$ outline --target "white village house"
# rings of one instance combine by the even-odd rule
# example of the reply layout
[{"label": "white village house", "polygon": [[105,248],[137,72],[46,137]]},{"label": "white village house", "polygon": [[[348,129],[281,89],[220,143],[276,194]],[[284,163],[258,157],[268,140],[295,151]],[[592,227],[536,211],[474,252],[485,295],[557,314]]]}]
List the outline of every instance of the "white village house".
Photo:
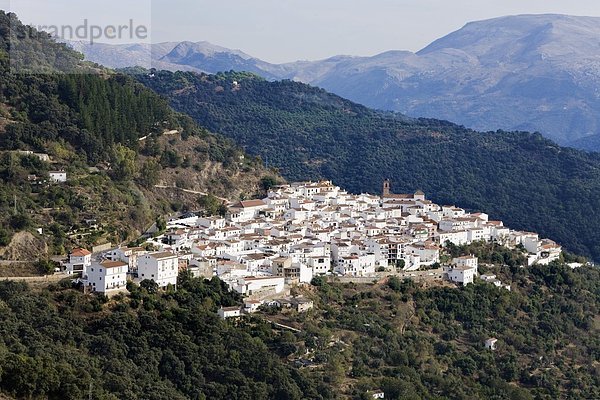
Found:
[{"label": "white village house", "polygon": [[127,264],[121,261],[107,261],[109,260],[99,263],[94,263],[85,269],[83,280],[84,284],[92,291],[108,295],[126,290],[128,268]]},{"label": "white village house", "polygon": [[454,266],[448,268],[447,271],[448,279],[452,282],[459,283],[465,286],[470,283],[473,283],[474,277],[476,273],[476,269],[474,267],[464,266]]},{"label": "white village house", "polygon": [[156,252],[154,253],[150,253],[139,256],[137,260],[138,262],[137,268],[138,280],[142,281],[146,279],[155,281],[160,288],[165,288],[169,285],[176,286],[179,272],[179,257],[171,252]]},{"label": "white village house", "polygon": [[91,266],[91,259],[92,253],[85,249],[81,248],[77,248],[72,250],[68,257],[68,261],[66,265],[66,273],[70,275],[76,273],[83,273],[86,267]]},{"label": "white village house", "polygon": [[230,307],[221,307],[218,311],[218,313],[219,317],[223,319],[240,317],[241,315],[241,307],[239,306],[234,306]]},{"label": "white village house", "polygon": [[51,181],[57,183],[63,183],[67,181],[67,174],[65,171],[61,170],[59,171],[50,171],[48,172],[50,180]]}]

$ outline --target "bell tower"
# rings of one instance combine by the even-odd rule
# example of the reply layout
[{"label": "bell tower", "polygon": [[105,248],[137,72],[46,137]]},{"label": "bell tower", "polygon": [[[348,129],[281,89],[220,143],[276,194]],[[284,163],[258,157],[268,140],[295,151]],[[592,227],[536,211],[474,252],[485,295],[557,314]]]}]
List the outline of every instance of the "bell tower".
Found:
[{"label": "bell tower", "polygon": [[390,181],[389,179],[385,179],[383,183],[382,194],[382,196],[386,196],[390,195]]}]

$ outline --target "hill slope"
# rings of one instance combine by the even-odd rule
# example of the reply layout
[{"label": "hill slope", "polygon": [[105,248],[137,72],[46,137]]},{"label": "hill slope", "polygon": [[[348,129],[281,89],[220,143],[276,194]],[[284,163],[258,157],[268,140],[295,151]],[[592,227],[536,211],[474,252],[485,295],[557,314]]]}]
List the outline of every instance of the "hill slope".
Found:
[{"label": "hill slope", "polygon": [[[131,78],[97,66],[81,63],[80,55],[40,34],[33,40],[16,43],[9,28],[25,29],[13,14],[0,13],[0,247],[8,245],[14,232],[27,230],[50,243],[50,253],[60,253],[73,244],[90,245],[108,240],[117,243],[134,238],[146,229],[158,215],[186,209],[199,209],[198,195],[187,195],[179,189],[209,192],[234,199],[241,195],[251,196],[259,189],[259,178],[268,173],[257,160],[244,156],[243,151],[224,137],[211,134],[188,117],[173,111],[166,101]],[[23,65],[46,73],[10,73],[9,48],[18,50],[23,60],[35,60],[39,65]],[[62,184],[49,183],[49,170],[65,169],[69,180]],[[66,75],[56,68],[66,65],[80,73]],[[100,229],[89,229],[86,220],[96,220]],[[43,228],[43,234],[37,233],[38,228]],[[43,154],[42,159],[32,153]],[[157,184],[168,188],[155,188]]]},{"label": "hill slope", "polygon": [[[503,280],[511,282],[511,291],[496,288],[489,284],[476,283],[465,288],[447,287],[422,288],[410,281],[401,282],[396,278],[391,278],[386,285],[345,285],[319,282],[317,310],[307,317],[281,321],[287,324],[301,323],[312,328],[321,343],[334,342],[334,347],[327,352],[328,360],[325,370],[338,387],[351,389],[354,398],[358,398],[368,390],[380,388],[388,399],[432,399],[438,397],[452,399],[586,399],[599,397],[599,380],[594,371],[597,367],[597,356],[593,355],[600,343],[596,337],[599,327],[593,322],[598,312],[598,269],[583,268],[575,272],[555,264],[508,271],[506,267],[495,270]],[[483,343],[490,337],[498,338],[498,349],[493,352],[484,350]],[[558,365],[571,366],[562,369]]]},{"label": "hill slope", "polygon": [[[417,53],[402,51],[391,51],[371,57],[357,57],[339,56],[312,62],[302,61],[280,65],[270,64],[244,54],[202,42],[195,44],[185,42],[169,53],[156,51],[156,69],[191,70],[212,73],[231,70],[252,72],[269,79],[292,79],[315,85],[369,107],[397,111],[416,117],[429,117],[451,120],[477,130],[519,130],[538,131],[560,144],[591,150],[599,150],[600,121],[596,110],[600,109],[600,99],[597,92],[600,82],[600,49],[596,43],[600,31],[600,18],[553,15],[520,15],[470,23],[461,29],[438,40]],[[91,59],[111,65],[112,59],[97,56],[92,48],[80,49]],[[127,63],[125,54],[119,64],[137,65],[133,56]]]},{"label": "hill slope", "polygon": [[289,180],[327,178],[354,192],[368,191],[379,194],[382,180],[391,178],[397,192],[423,189],[436,201],[442,203],[456,202],[464,207],[486,211],[515,228],[532,230],[558,241],[572,251],[600,259],[600,236],[595,221],[600,220],[600,155],[560,147],[538,134],[511,132],[478,133],[447,122],[435,120],[413,120],[397,115],[379,113],[313,87],[289,81],[270,82],[251,75],[235,74],[201,75],[190,73],[155,72],[152,76],[146,74],[136,75],[140,81],[167,97],[175,108],[192,116],[200,123],[237,141],[252,154],[259,155],[272,166],[279,167],[282,174]]},{"label": "hill slope", "polygon": [[[600,348],[598,318],[600,276],[598,269],[585,267],[574,270],[554,263],[548,266],[494,270],[504,282],[511,282],[511,292],[482,282],[463,288],[447,286],[428,288],[392,277],[386,284],[368,285],[326,283],[323,278],[314,280],[316,287],[301,289],[315,301],[315,308],[307,313],[271,310],[234,321],[224,321],[217,317],[218,306],[240,305],[241,299],[218,279],[200,280],[181,274],[177,291],[150,293],[145,289],[129,284],[130,293],[109,299],[79,292],[66,280],[41,291],[30,290],[24,283],[0,281],[0,390],[18,399],[42,398],[55,399],[200,399],[366,399],[367,390],[380,389],[391,399],[483,399],[512,400],[591,399],[600,396],[596,357]],[[496,352],[483,350],[483,342],[490,336],[498,338]],[[300,328],[294,333],[274,328],[269,319]],[[308,362],[309,368],[298,367],[297,360]]]},{"label": "hill slope", "polygon": [[70,288],[70,279],[39,293],[29,289],[26,284],[18,282],[0,282],[0,390],[17,398],[78,399],[82,398],[172,400],[197,399],[288,399],[292,400],[334,398],[333,391],[305,373],[294,369],[278,356],[284,345],[268,323],[260,320],[230,324],[220,319],[216,312],[218,307],[239,304],[240,296],[227,290],[227,285],[216,278],[210,281],[182,278],[177,292],[165,294],[149,294],[146,290],[130,285],[131,295],[108,301],[102,297],[86,295]]}]

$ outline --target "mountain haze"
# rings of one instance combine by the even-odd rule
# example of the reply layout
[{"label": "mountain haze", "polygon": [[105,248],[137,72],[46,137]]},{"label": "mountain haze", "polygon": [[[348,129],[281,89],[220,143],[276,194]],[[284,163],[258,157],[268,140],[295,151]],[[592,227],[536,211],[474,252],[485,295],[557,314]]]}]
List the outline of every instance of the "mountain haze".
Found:
[{"label": "mountain haze", "polygon": [[[258,60],[239,51],[232,51],[202,42],[196,43],[183,42],[169,52],[156,51],[153,55],[158,69],[201,71],[211,73],[231,70],[252,72],[268,79],[292,79],[318,86],[346,98],[373,108],[398,111],[410,116],[447,119],[477,130],[519,130],[538,131],[560,144],[599,151],[600,120],[597,111],[600,107],[600,18],[548,14],[511,16],[469,23],[465,27],[438,40],[416,53],[405,51],[390,51],[371,57],[338,56],[318,61],[303,61],[277,65]],[[129,61],[124,53],[118,64],[85,48],[80,48],[90,59],[113,66],[136,65],[134,56]]]}]

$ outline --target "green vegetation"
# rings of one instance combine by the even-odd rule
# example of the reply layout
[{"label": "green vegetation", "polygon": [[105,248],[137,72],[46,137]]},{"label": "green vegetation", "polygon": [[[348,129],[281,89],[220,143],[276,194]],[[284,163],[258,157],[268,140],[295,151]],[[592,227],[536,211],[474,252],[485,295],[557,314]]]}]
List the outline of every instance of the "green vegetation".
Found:
[{"label": "green vegetation", "polygon": [[[151,78],[147,73],[135,75],[138,80],[168,98],[175,109],[188,114],[210,130],[224,134],[274,166],[289,180],[328,178],[350,191],[380,193],[383,178],[391,178],[395,192],[413,192],[420,187],[436,203],[455,203],[465,208],[487,212],[494,218],[502,219],[511,228],[535,231],[560,243],[572,252],[600,260],[600,233],[595,222],[600,220],[600,155],[560,147],[538,134],[519,132],[500,132],[478,133],[444,121],[424,119],[409,119],[396,114],[376,112],[313,87],[290,81],[270,82],[248,74],[231,74],[203,75],[181,72],[155,72]],[[234,79],[240,86],[233,87]]]},{"label": "green vegetation", "polygon": [[[218,307],[240,304],[241,298],[216,277],[208,281],[181,275],[177,290],[158,291],[153,281],[127,285],[131,293],[110,298],[83,294],[64,281],[37,292],[23,283],[0,281],[0,392],[19,398],[80,399],[91,395],[95,399],[363,399],[368,390],[381,388],[389,399],[582,399],[599,398],[600,382],[596,371],[600,349],[598,320],[600,270],[584,267],[574,271],[556,262],[548,266],[503,269],[503,278],[511,282],[512,292],[482,282],[462,288],[446,286],[423,288],[411,281],[390,278],[386,284],[368,285],[329,283],[325,278],[314,278],[313,289],[304,292],[315,301],[315,309],[306,313],[268,308],[264,316],[247,317],[236,321],[221,321],[216,314]],[[300,328],[299,334],[275,329],[264,318]],[[490,337],[498,338],[497,351],[484,350],[484,341]]]},{"label": "green vegetation", "polygon": [[525,266],[527,263],[526,257],[527,251],[521,245],[514,249],[510,249],[502,245],[491,242],[481,241],[466,245],[457,246],[450,242],[446,243],[445,251],[448,253],[450,260],[455,257],[470,255],[477,257],[480,264],[494,264],[512,267]]},{"label": "green vegetation", "polygon": [[199,205],[203,208],[208,215],[214,215],[225,216],[227,209],[226,205],[223,202],[213,195],[208,195],[204,196],[202,195],[198,201]]},{"label": "green vegetation", "polygon": [[[11,41],[17,33],[28,30],[13,14],[0,13],[0,246],[8,245],[15,232],[28,230],[49,243],[51,253],[62,253],[74,244],[86,246],[107,241],[117,243],[134,238],[150,226],[158,214],[200,207],[195,197],[161,191],[155,185],[174,186],[216,193],[221,196],[253,195],[261,190],[260,177],[266,175],[259,159],[244,157],[243,151],[226,138],[211,134],[187,116],[174,112],[165,100],[130,77],[81,61],[81,55],[41,33],[35,33],[28,39]],[[68,182],[59,186],[48,182],[48,171],[64,168],[68,174]],[[44,74],[10,73],[12,67],[26,68],[13,62],[28,58],[41,64],[28,71]],[[19,151],[42,153],[51,156],[49,161]],[[85,220],[97,220],[98,228],[89,229]],[[43,226],[45,231],[41,236],[34,231]],[[80,73],[63,74],[75,69]]]},{"label": "green vegetation", "polygon": [[[381,388],[390,399],[587,399],[600,397],[600,381],[596,371],[600,348],[598,319],[600,270],[593,268],[583,268],[573,271],[555,262],[549,266],[511,269],[504,268],[503,277],[513,284],[510,291],[480,282],[463,288],[447,287],[423,288],[411,281],[391,278],[386,285],[363,285],[328,283],[321,279],[312,282],[318,289],[316,311],[302,315],[289,314],[281,323],[303,325],[303,332],[293,344],[298,348],[297,355],[315,360],[323,373],[350,397],[361,398],[367,390]],[[497,351],[484,350],[484,341],[492,336],[498,339]],[[310,349],[307,357],[302,353],[305,348]]]},{"label": "green vegetation", "polygon": [[238,304],[241,299],[226,290],[226,285],[217,279],[206,281],[182,276],[177,292],[158,293],[130,284],[131,294],[108,301],[104,296],[85,295],[68,287],[67,281],[38,293],[21,283],[0,281],[0,390],[17,398],[79,399],[90,397],[94,399],[281,399],[332,398],[331,390],[310,376],[283,363],[274,353],[280,347],[278,335],[271,330],[269,325],[258,320],[237,323],[221,322],[216,313],[217,307]]}]

